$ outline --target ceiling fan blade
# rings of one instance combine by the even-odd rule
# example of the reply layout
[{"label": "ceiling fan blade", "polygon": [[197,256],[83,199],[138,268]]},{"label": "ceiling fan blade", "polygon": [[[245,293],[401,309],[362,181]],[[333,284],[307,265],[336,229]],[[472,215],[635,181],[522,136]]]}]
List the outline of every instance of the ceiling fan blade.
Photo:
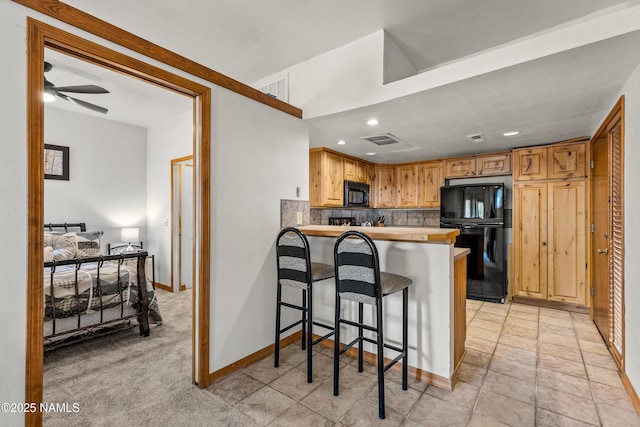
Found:
[{"label": "ceiling fan blade", "polygon": [[73,103],[80,106],[84,107],[93,111],[105,114],[108,112],[108,109],[88,102],[75,98],[68,96],[56,91],[55,94],[59,97],[63,99]]},{"label": "ceiling fan blade", "polygon": [[75,86],[53,87],[57,91],[73,93],[101,94],[111,93],[109,91],[99,86],[93,85],[79,85]]}]

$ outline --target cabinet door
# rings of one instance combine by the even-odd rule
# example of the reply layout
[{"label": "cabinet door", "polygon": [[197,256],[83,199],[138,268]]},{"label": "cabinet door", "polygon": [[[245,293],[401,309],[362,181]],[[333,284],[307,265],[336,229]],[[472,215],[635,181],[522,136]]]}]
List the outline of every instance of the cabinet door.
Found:
[{"label": "cabinet door", "polygon": [[367,165],[361,162],[356,162],[356,175],[355,177],[356,181],[364,183],[368,183],[367,170]]},{"label": "cabinet door", "polygon": [[445,178],[453,178],[470,177],[476,175],[476,160],[474,156],[469,158],[463,158],[447,160],[446,163],[446,171]]},{"label": "cabinet door", "polygon": [[514,165],[513,170],[513,181],[522,181],[541,180],[547,178],[547,147],[542,147],[540,148],[536,148],[516,150],[513,153],[513,161]]},{"label": "cabinet door", "polygon": [[587,258],[586,232],[587,226],[586,203],[586,189],[585,180],[580,181],[548,183],[548,205],[549,209],[548,224],[549,235],[548,256],[548,300],[587,305]]},{"label": "cabinet door", "polygon": [[443,165],[442,162],[426,162],[418,165],[418,207],[440,207],[440,187],[445,184]]},{"label": "cabinet door", "polygon": [[324,205],[329,206],[343,206],[343,195],[344,191],[343,186],[344,181],[343,176],[343,157],[328,152],[324,152],[324,201]]},{"label": "cabinet door", "polygon": [[476,159],[477,168],[479,176],[507,175],[511,174],[511,156],[508,152],[503,154],[482,156],[478,156]]},{"label": "cabinet door", "polygon": [[549,147],[549,155],[548,178],[573,178],[586,177],[587,166],[586,149],[586,143],[576,143],[576,144],[553,146]]},{"label": "cabinet door", "polygon": [[343,159],[344,171],[344,180],[356,181],[357,179],[356,164],[357,162],[353,159],[349,158],[345,158]]},{"label": "cabinet door", "polygon": [[396,182],[395,182],[397,194],[396,205],[398,207],[417,207],[418,203],[418,165],[402,165],[396,167]]},{"label": "cabinet door", "polygon": [[547,183],[538,184],[514,184],[513,191],[513,258],[514,295],[519,296],[547,299],[547,258],[548,254],[547,247]]},{"label": "cabinet door", "polygon": [[390,166],[375,167],[375,187],[376,191],[375,193],[376,197],[375,204],[376,207],[395,207],[395,187],[394,183],[395,179],[395,167]]}]

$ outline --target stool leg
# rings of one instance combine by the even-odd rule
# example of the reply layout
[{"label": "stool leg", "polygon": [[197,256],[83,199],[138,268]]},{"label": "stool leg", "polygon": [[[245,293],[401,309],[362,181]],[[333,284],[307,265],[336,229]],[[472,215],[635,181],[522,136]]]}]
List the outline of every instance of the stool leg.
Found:
[{"label": "stool leg", "polygon": [[381,297],[378,297],[377,302],[377,311],[376,315],[377,319],[377,362],[378,384],[379,406],[379,418],[384,419],[385,417],[385,406],[384,383],[384,341],[382,313],[382,302]]},{"label": "stool leg", "polygon": [[312,287],[309,287],[308,291],[307,300],[308,319],[307,342],[307,382],[312,384],[312,355],[313,335],[313,331],[312,292]]},{"label": "stool leg", "polygon": [[306,338],[307,308],[306,303],[307,305],[307,292],[306,290],[302,290],[302,343],[302,350],[306,350]]},{"label": "stool leg", "polygon": [[274,357],[274,367],[279,367],[280,338],[280,330],[281,322],[280,324],[281,306],[281,284],[279,283],[277,284],[276,311],[275,340],[274,343],[275,348]]},{"label": "stool leg", "polygon": [[334,334],[334,374],[333,395],[338,397],[339,393],[339,367],[340,345],[340,299],[338,295],[336,295],[335,311]]},{"label": "stool leg", "polygon": [[359,302],[358,305],[358,321],[360,325],[358,329],[358,335],[359,339],[358,348],[358,372],[363,372],[363,346],[364,342],[363,337],[364,332],[363,323],[363,303]]},{"label": "stool leg", "polygon": [[402,389],[407,391],[408,355],[408,287],[403,290],[403,327],[402,348],[403,352],[402,369]]}]

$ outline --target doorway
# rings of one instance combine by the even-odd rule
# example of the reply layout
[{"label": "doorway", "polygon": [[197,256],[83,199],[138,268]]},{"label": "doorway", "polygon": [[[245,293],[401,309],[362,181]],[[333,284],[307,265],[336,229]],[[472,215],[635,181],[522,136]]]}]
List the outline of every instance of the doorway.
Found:
[{"label": "doorway", "polygon": [[624,371],[624,268],[623,264],[624,254],[623,156],[624,142],[624,98],[622,96],[591,141],[591,172],[590,176],[591,194],[590,208],[591,216],[591,249],[590,253],[591,267],[591,314],[595,324],[609,349],[620,370]]},{"label": "doorway", "polygon": [[171,231],[171,291],[178,292],[192,288],[193,280],[193,218],[193,155],[171,160],[171,208],[172,212]]},{"label": "doorway", "polygon": [[[194,140],[193,144],[195,181],[194,198],[195,255],[198,267],[195,277],[193,303],[196,313],[193,317],[193,351],[192,364],[193,380],[202,388],[209,384],[209,293],[210,239],[208,222],[210,218],[210,140],[211,94],[209,88],[151,65],[32,19],[28,17],[27,64],[27,121],[29,130],[27,135],[28,201],[28,220],[27,325],[25,395],[26,401],[38,404],[42,401],[43,367],[43,318],[41,310],[44,305],[43,285],[44,191],[44,107],[42,102],[45,47],[103,66],[112,70],[168,89],[192,98],[194,109]],[[37,412],[24,415],[27,426],[42,424],[42,413]]]}]

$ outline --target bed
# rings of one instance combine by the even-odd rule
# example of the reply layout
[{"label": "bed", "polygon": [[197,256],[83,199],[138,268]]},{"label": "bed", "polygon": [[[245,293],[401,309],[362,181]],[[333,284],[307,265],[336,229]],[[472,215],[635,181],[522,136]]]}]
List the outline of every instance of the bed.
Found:
[{"label": "bed", "polygon": [[161,324],[162,320],[153,285],[152,260],[146,251],[108,255],[101,255],[100,248],[101,231],[87,231],[84,223],[70,224],[49,224],[45,225],[44,302],[44,334],[45,350],[51,349],[87,338],[139,326],[141,336],[148,336],[150,331],[149,323]]}]

